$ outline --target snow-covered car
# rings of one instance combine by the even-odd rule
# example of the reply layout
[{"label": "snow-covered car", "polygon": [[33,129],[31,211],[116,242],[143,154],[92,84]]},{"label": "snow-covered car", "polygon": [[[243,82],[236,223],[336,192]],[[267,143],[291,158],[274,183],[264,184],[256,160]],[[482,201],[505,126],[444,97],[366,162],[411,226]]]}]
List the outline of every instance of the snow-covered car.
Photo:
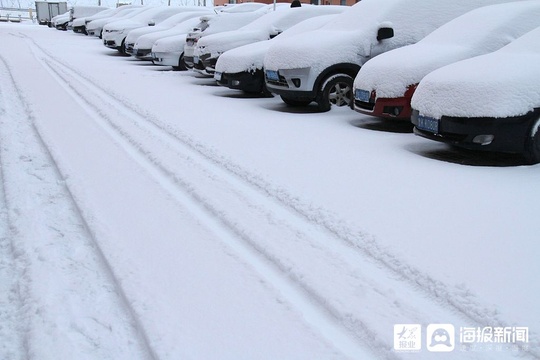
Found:
[{"label": "snow-covered car", "polygon": [[[151,27],[144,27],[132,30],[128,34],[125,41],[125,52],[133,56],[136,56],[142,59],[146,59],[151,60],[150,53],[154,42],[161,37],[171,36],[178,33],[178,31],[183,31],[180,33],[187,33],[194,25],[186,29],[186,25],[178,26],[190,19],[196,18],[196,21],[202,15],[210,13],[212,10],[198,7],[190,11],[177,14],[170,17],[159,24]],[[173,30],[169,32],[168,30]]]},{"label": "snow-covered car", "polygon": [[[274,6],[273,4],[263,6],[254,11],[247,12],[219,13],[215,15],[201,17],[200,22],[193,30],[189,32],[186,39],[186,43],[184,47],[184,63],[189,68],[193,68],[194,64],[194,51],[200,38],[221,32],[239,29],[264,15],[277,9],[283,7],[289,7],[289,4],[279,3]],[[235,5],[235,8],[240,6],[245,4]]]},{"label": "snow-covered car", "polygon": [[387,52],[367,62],[360,70],[354,82],[355,110],[364,114],[387,118],[410,120],[411,110],[410,101],[420,80],[431,71],[454,62],[495,51],[517,38],[540,25],[540,1],[533,0],[514,3],[497,4],[476,9],[461,16],[442,26],[417,43]]},{"label": "snow-covered car", "polygon": [[[187,32],[181,32],[180,34],[168,36],[157,40],[153,44],[151,53],[152,61],[155,65],[166,66],[172,66],[174,70],[187,70],[188,68],[184,60],[184,45],[186,44]],[[198,20],[192,22],[193,18],[186,22],[191,26],[189,30],[193,29],[193,24],[199,24]]]},{"label": "snow-covered car", "polygon": [[306,105],[315,100],[320,111],[328,111],[332,105],[352,107],[352,92],[353,80],[364,63],[377,55],[396,48],[415,43],[443,24],[471,10],[486,5],[507,2],[507,0],[459,0],[449,1],[429,0],[362,0],[321,29],[276,43],[268,51],[265,58],[266,86],[270,91],[279,95],[285,103],[292,105]]},{"label": "snow-covered car", "polygon": [[52,18],[51,21],[51,27],[53,27],[57,29],[58,30],[67,30],[67,27],[70,20],[70,12],[65,12],[67,13],[57,15]]},{"label": "snow-covered car", "polygon": [[280,7],[273,11],[236,30],[222,32],[203,37],[198,42],[194,52],[194,68],[204,74],[210,74],[212,77],[215,70],[215,65],[217,60],[222,53],[240,46],[252,43],[271,39],[292,26],[302,21],[313,17],[325,15],[341,13],[350,8],[345,6],[326,5],[326,6],[305,5],[300,7]]},{"label": "snow-covered car", "polygon": [[104,11],[113,10],[103,6],[98,6],[74,5],[70,12],[70,18],[72,29],[75,33],[86,33],[85,26],[85,18],[89,17]]},{"label": "snow-covered car", "polygon": [[[148,9],[147,7],[136,5],[125,5],[118,8],[116,12],[113,15],[104,17],[98,17],[90,21],[86,20],[86,30],[88,35],[97,37],[102,38],[103,28],[105,25],[111,22],[123,19],[127,19],[136,15]],[[95,16],[100,14],[96,14]]]},{"label": "snow-covered car", "polygon": [[531,31],[495,52],[460,61],[443,67],[432,72],[423,78],[411,100],[413,110],[411,118],[417,135],[469,149],[523,154],[526,160],[531,163],[540,163],[540,27]]},{"label": "snow-covered car", "polygon": [[103,42],[106,47],[112,48],[124,53],[125,53],[124,45],[126,37],[131,30],[143,27],[152,26],[160,23],[170,17],[179,13],[193,11],[197,7],[177,6],[179,7],[161,6],[151,7],[131,18],[116,21],[106,24],[103,28]]},{"label": "snow-covered car", "polygon": [[270,46],[277,41],[305,32],[314,30],[319,28],[326,24],[338,15],[334,14],[314,17],[303,21],[296,25],[286,30],[280,35],[269,40],[253,43],[229,50],[221,55],[216,62],[216,70],[214,76],[218,84],[233,89],[237,89],[249,93],[266,93],[263,65],[265,55]]}]

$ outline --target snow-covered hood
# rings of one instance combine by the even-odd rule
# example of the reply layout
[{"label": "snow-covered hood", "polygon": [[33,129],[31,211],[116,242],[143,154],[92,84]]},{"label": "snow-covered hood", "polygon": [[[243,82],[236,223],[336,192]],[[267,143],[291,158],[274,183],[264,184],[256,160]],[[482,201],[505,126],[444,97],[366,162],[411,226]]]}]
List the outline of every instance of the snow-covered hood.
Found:
[{"label": "snow-covered hood", "polygon": [[[169,29],[157,32],[147,34],[139,37],[135,43],[135,48],[140,49],[145,49],[152,48],[155,42],[161,39],[172,36],[177,35],[186,35],[189,30],[198,23],[198,18],[192,18],[176,26]],[[184,44],[182,43],[182,49]]]},{"label": "snow-covered hood", "polygon": [[355,80],[354,87],[360,89],[371,91],[376,89],[377,97],[388,98],[402,97],[409,86],[417,84],[426,75],[433,70],[457,61],[495,51],[527,32],[539,26],[540,10],[540,2],[535,0],[512,3],[506,3],[483,7],[472,11],[453,20],[439,28],[417,43],[387,52],[369,61],[362,67]]},{"label": "snow-covered hood", "polygon": [[184,50],[184,45],[186,44],[186,40],[187,34],[182,34],[168,37],[157,40],[152,47],[152,52],[157,52],[164,53],[175,52],[182,53]]},{"label": "snow-covered hood", "polygon": [[281,34],[273,39],[254,43],[243,46],[227,51],[220,56],[216,64],[216,71],[223,73],[237,73],[247,71],[254,71],[258,69],[262,69],[265,55],[271,45],[282,40],[308,31],[312,31],[321,27],[336,17],[336,14],[319,16],[305,20],[294,26],[286,30]]},{"label": "snow-covered hood", "polygon": [[106,25],[113,22],[123,20],[131,17],[145,10],[145,9],[141,7],[132,8],[128,9],[110,17],[100,18],[93,20],[87,24],[87,29],[101,29]]},{"label": "snow-covered hood", "polygon": [[126,20],[119,20],[111,22],[103,26],[103,30],[106,31],[115,31],[124,30],[135,29],[146,25],[129,19],[124,19]]},{"label": "snow-covered hood", "polygon": [[492,53],[476,57],[451,64],[434,71],[427,75],[420,83],[411,101],[411,106],[423,115],[439,118],[443,116],[468,117],[503,117],[523,115],[540,106],[540,40],[540,26],[499,50]]},{"label": "snow-covered hood", "polygon": [[[509,2],[505,0],[459,0],[442,2],[438,0],[362,0],[330,23],[319,30],[309,33],[302,34],[292,39],[288,39],[271,47],[267,53],[264,65],[266,69],[272,70],[302,68],[310,68],[317,73],[334,64],[345,63],[363,64],[366,60],[384,52],[403,46],[415,43],[440,26],[456,17],[481,6],[496,3]],[[390,26],[394,31],[394,36],[388,39],[377,41],[378,29]]]}]

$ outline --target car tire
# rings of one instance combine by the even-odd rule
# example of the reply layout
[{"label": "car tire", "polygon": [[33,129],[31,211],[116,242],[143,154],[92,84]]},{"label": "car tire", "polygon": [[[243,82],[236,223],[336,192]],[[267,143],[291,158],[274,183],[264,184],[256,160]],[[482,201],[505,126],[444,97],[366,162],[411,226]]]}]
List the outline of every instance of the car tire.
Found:
[{"label": "car tire", "polygon": [[329,76],[322,84],[321,89],[316,101],[321,112],[325,112],[330,110],[332,106],[348,106],[352,108],[352,98],[353,78],[349,75],[342,73]]},{"label": "car tire", "polygon": [[540,119],[537,119],[533,125],[525,142],[525,150],[524,155],[525,159],[528,164],[535,164],[540,163]]},{"label": "car tire", "polygon": [[185,62],[184,63],[184,58],[183,54],[182,54],[179,59],[178,66],[172,66],[172,67],[174,71],[184,71],[188,70],[188,68]]},{"label": "car tire", "polygon": [[301,98],[294,98],[284,97],[282,94],[281,97],[282,101],[291,106],[306,106],[312,102],[312,100],[305,99]]}]

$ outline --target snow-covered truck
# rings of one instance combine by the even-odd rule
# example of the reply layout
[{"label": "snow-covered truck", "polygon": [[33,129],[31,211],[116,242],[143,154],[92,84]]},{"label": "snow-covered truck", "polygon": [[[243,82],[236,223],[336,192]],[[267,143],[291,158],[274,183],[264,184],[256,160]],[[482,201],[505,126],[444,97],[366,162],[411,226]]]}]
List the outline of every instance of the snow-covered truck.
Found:
[{"label": "snow-covered truck", "polygon": [[40,25],[46,25],[50,22],[53,17],[67,12],[68,11],[67,2],[56,2],[40,1],[36,1],[35,4],[37,20]]}]

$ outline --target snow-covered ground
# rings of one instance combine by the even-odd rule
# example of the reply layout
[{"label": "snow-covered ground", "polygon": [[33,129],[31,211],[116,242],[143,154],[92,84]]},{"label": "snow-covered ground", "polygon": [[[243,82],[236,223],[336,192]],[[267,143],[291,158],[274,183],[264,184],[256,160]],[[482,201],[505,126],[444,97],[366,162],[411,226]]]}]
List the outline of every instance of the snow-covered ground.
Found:
[{"label": "snow-covered ground", "polygon": [[[412,135],[408,126],[373,120],[343,107],[326,113],[289,108],[277,98],[252,98],[216,85],[213,80],[120,56],[95,38],[29,24],[0,24],[0,205],[0,359],[417,359],[448,358],[485,359],[540,358],[539,260],[540,166],[521,166],[515,157],[482,156],[454,150]],[[528,327],[528,343],[518,342],[464,344],[459,334],[465,329]],[[455,328],[455,349],[446,355],[429,351],[428,324],[452,324]],[[421,324],[421,351],[412,352],[394,351],[395,324]]]}]

